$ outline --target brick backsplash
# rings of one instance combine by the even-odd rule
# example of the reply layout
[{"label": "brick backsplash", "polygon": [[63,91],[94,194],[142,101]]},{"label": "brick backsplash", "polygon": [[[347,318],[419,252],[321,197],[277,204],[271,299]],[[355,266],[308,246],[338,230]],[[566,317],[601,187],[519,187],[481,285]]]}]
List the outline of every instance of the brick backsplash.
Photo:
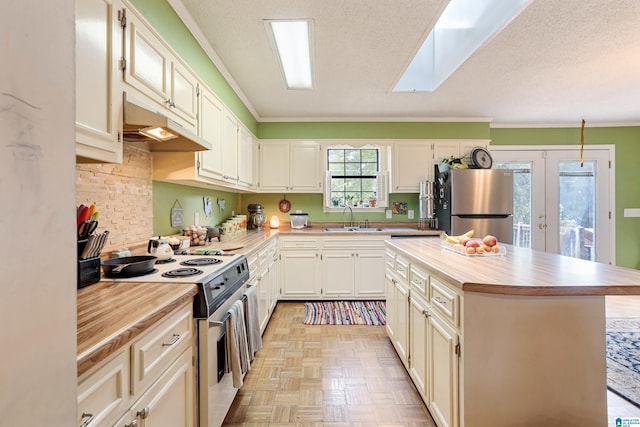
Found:
[{"label": "brick backsplash", "polygon": [[113,248],[125,246],[133,242],[139,242],[150,238],[153,233],[152,184],[152,156],[150,151],[124,144],[123,164],[76,164],[76,203],[88,205],[95,202],[100,213],[98,232],[109,230],[109,240],[106,246]]}]

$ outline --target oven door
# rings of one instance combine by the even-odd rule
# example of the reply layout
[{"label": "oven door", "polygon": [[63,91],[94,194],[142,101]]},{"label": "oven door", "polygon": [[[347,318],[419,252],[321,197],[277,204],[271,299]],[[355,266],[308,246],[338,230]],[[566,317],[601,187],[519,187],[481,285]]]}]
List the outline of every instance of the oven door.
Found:
[{"label": "oven door", "polygon": [[233,387],[233,379],[231,373],[225,372],[226,330],[228,319],[228,310],[234,302],[240,299],[246,290],[246,286],[242,286],[217,310],[207,319],[197,319],[198,337],[198,383],[199,421],[200,427],[220,427],[237,393],[237,389]]}]

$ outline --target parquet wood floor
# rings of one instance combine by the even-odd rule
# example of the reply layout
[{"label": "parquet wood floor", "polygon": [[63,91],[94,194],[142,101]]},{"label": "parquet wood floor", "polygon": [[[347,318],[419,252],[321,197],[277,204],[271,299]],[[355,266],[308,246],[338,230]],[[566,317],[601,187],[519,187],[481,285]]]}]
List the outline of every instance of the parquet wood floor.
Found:
[{"label": "parquet wood floor", "polygon": [[[224,427],[243,426],[247,427],[270,426],[324,427],[423,426],[431,427],[435,424],[418,394],[387,337],[384,327],[368,326],[303,326],[304,303],[279,302],[263,337],[263,348],[258,354],[225,420]],[[640,317],[640,297],[607,297],[607,317]],[[614,427],[614,416],[640,417],[640,409],[608,391],[609,426]]]},{"label": "parquet wood floor", "polygon": [[364,427],[383,426],[413,426],[432,427],[436,426],[386,335],[385,328],[380,326],[346,326],[324,325],[309,326],[301,324],[305,313],[303,303],[280,302],[277,307],[263,336],[263,349],[259,351],[225,420],[224,426],[297,426],[301,427],[338,426]]}]

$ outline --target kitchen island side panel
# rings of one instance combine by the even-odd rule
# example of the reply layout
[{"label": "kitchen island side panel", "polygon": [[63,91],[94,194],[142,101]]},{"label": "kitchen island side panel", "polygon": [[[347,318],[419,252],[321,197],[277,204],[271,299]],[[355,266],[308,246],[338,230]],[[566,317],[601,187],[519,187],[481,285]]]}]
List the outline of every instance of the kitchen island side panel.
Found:
[{"label": "kitchen island side panel", "polygon": [[464,292],[465,303],[463,319],[461,410],[462,425],[469,427],[504,426],[555,425],[593,427],[607,425],[607,414],[605,338],[605,301],[603,296],[513,296]]}]

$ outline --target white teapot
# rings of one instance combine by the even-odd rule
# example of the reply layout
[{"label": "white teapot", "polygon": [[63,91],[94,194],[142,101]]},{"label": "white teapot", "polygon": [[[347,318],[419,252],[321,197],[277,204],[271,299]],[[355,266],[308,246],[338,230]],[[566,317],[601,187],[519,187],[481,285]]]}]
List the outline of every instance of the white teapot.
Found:
[{"label": "white teapot", "polygon": [[159,261],[168,260],[173,256],[173,250],[169,244],[167,239],[159,236],[157,239],[150,239],[148,245],[148,253],[152,255],[157,257]]}]

